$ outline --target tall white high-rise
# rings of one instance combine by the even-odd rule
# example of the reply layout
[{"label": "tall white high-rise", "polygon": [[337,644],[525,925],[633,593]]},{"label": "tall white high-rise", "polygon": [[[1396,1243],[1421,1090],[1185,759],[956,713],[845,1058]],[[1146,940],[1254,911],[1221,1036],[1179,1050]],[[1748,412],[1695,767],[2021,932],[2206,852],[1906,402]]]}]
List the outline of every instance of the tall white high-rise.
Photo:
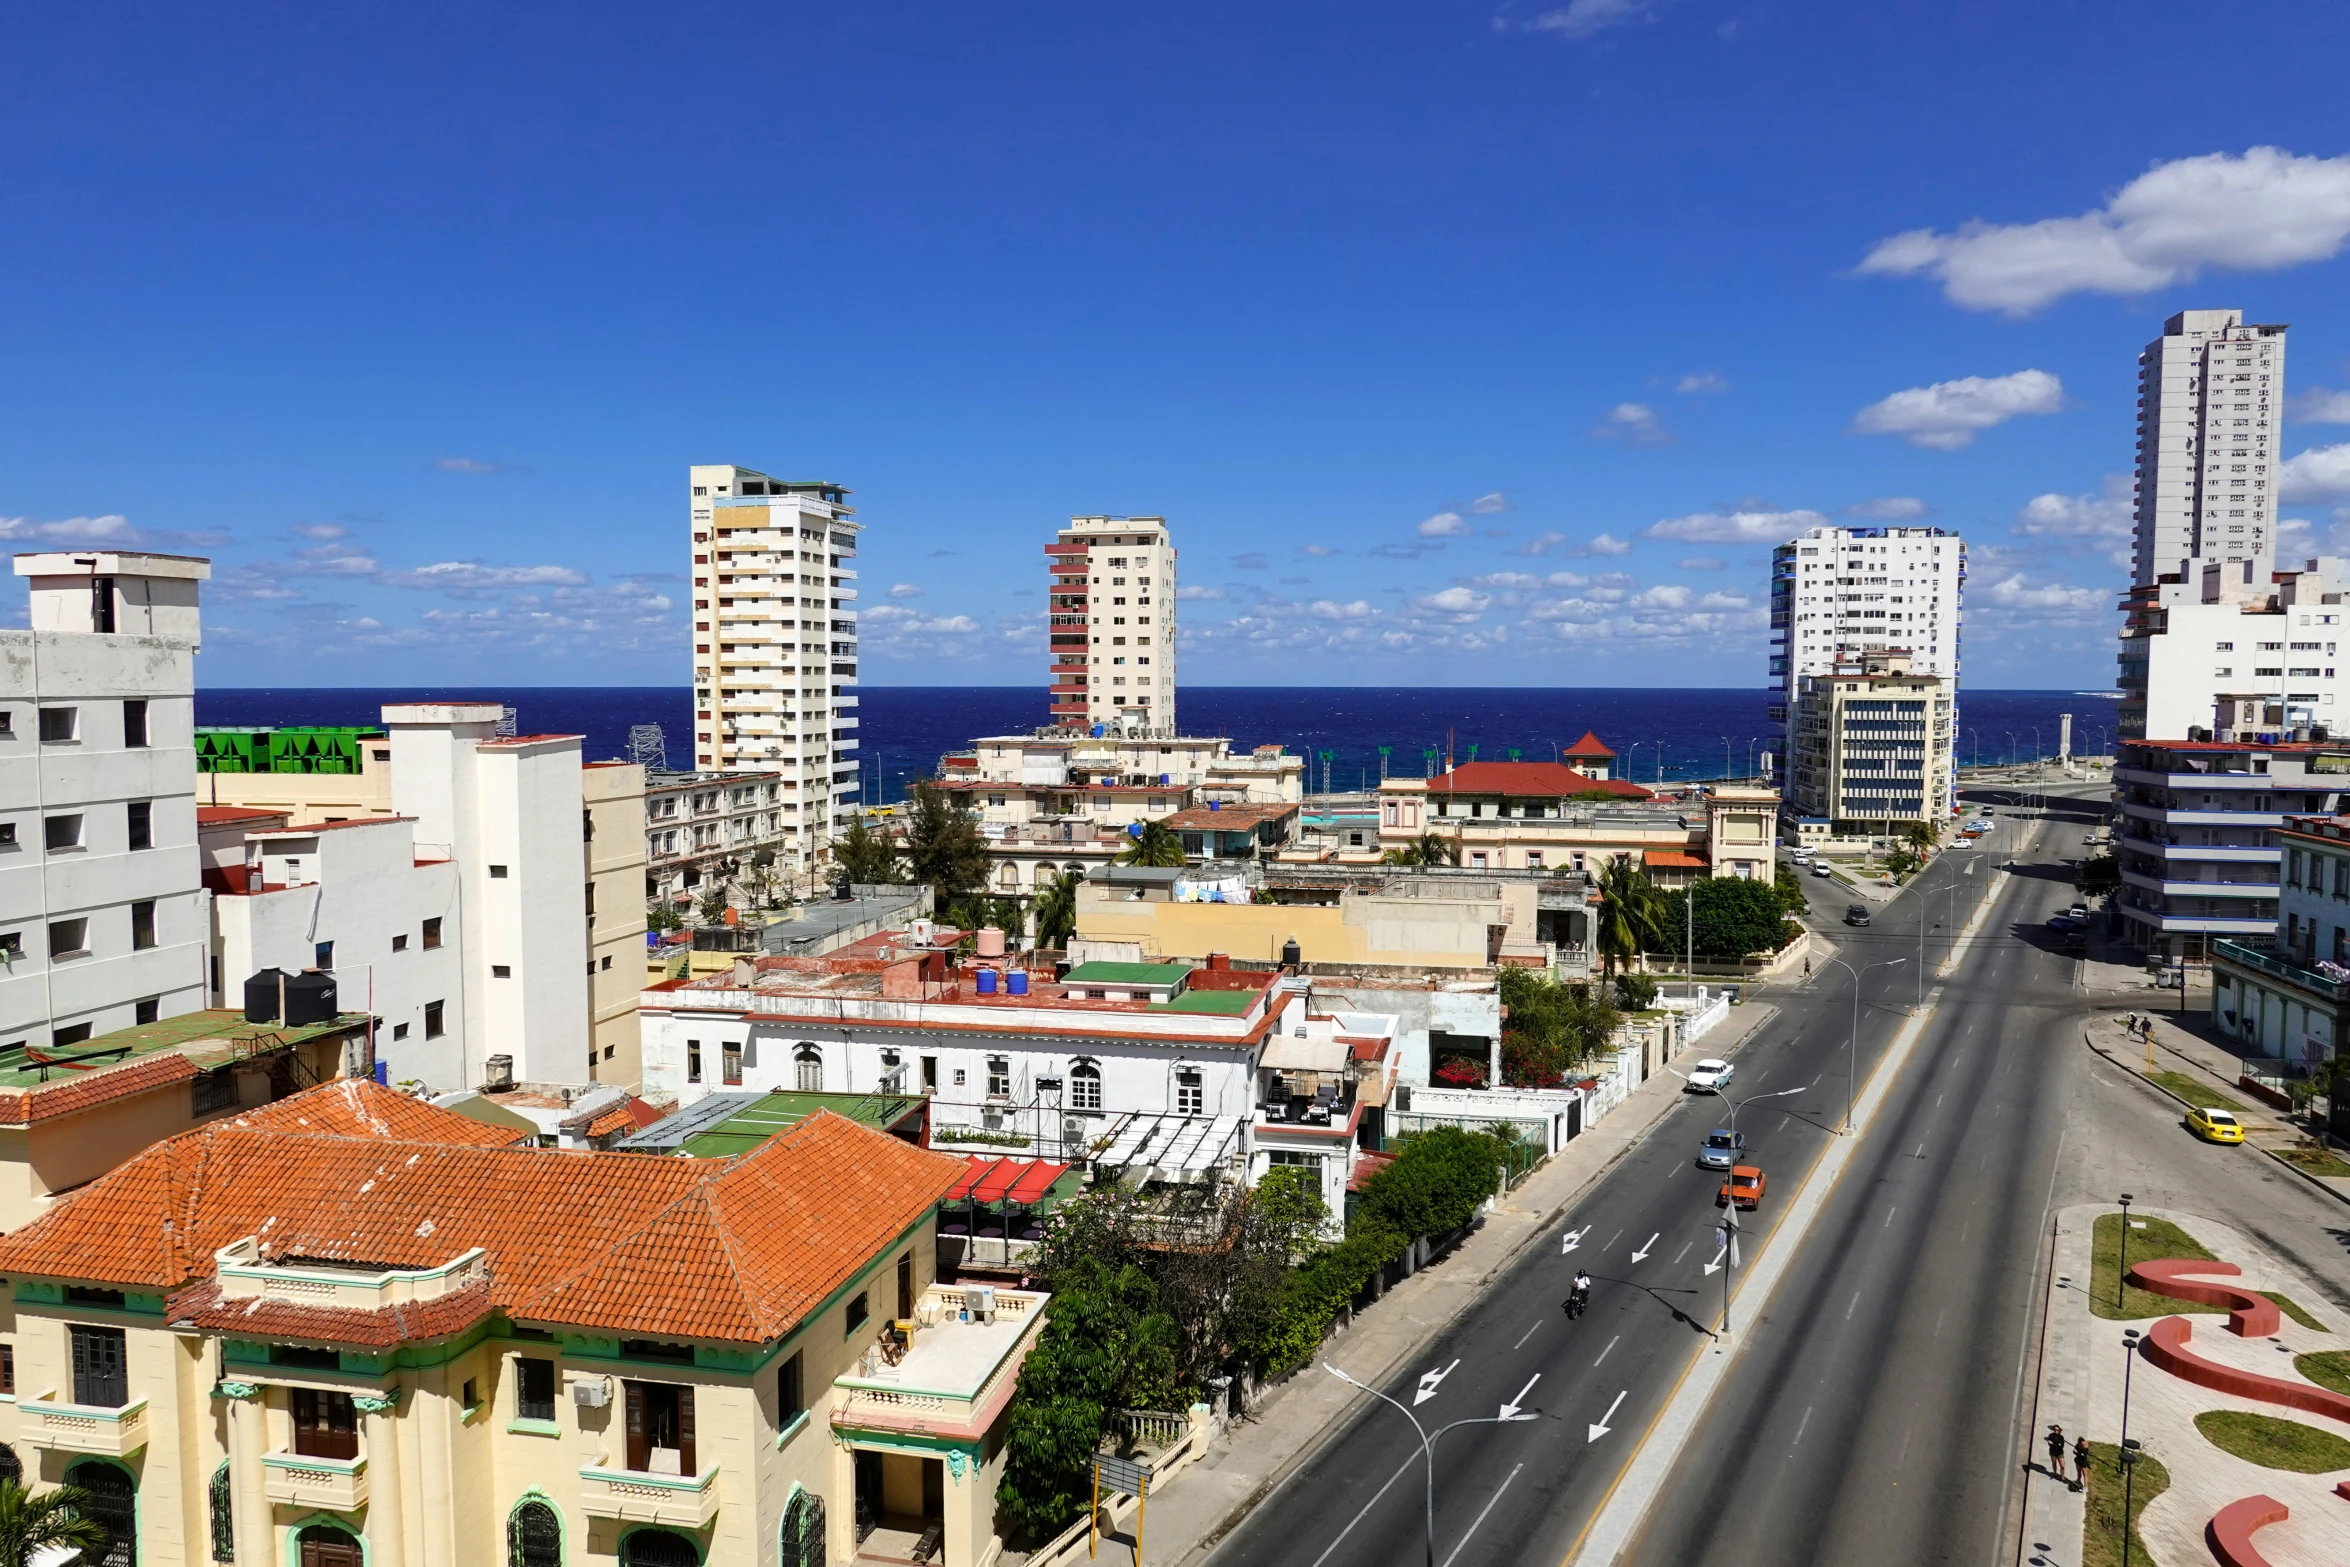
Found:
[{"label": "tall white high-rise", "polygon": [[1079,516],[1048,545],[1050,710],[1056,724],[1079,727],[1100,725],[1131,735],[1174,736],[1176,728],[1175,655],[1177,554],[1161,517]]},{"label": "tall white high-rise", "polygon": [[2286,326],[2245,324],[2241,310],[2189,310],[2173,315],[2140,356],[2134,567],[2134,583],[2144,587],[2173,572],[2186,576],[2185,561],[2252,562],[2247,580],[2265,585],[2276,546],[2275,482],[2284,374]]},{"label": "tall white high-rise", "polygon": [[1792,734],[1803,678],[1827,676],[1867,655],[1903,652],[1914,675],[1940,677],[1954,693],[1960,674],[1961,611],[1966,569],[1965,541],[1945,530],[1931,527],[1831,528],[1812,529],[1774,550],[1771,606],[1772,646],[1770,676],[1778,692],[1769,716]]},{"label": "tall white high-rise", "polygon": [[693,578],[695,766],[703,771],[758,770],[782,775],[783,871],[796,878],[813,872],[842,831],[858,788],[856,696],[858,654],[854,560],[861,531],[842,485],[782,480],[735,465],[696,465],[689,469]]}]

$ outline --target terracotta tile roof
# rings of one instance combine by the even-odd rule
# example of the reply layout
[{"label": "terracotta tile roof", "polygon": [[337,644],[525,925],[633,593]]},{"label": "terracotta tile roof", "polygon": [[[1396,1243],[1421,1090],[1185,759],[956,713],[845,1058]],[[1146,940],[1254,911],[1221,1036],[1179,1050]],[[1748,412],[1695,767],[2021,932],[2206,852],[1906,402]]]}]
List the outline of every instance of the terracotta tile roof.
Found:
[{"label": "terracotta tile roof", "polygon": [[1580,794],[1603,793],[1626,799],[1648,800],[1652,791],[1621,779],[1599,780],[1557,762],[1521,761],[1475,761],[1458,765],[1449,772],[1426,780],[1428,795],[1455,793],[1525,798],[1562,798]]},{"label": "terracotta tile roof", "polygon": [[289,810],[235,805],[198,805],[197,818],[200,827],[223,826],[246,822],[274,820],[282,821],[290,815]]},{"label": "terracotta tile roof", "polygon": [[507,1146],[530,1139],[530,1132],[492,1125],[412,1097],[365,1078],[337,1080],[229,1118],[219,1123],[244,1129],[313,1133],[485,1146]]},{"label": "terracotta tile roof", "polygon": [[1643,851],[1645,865],[1650,868],[1706,868],[1707,862],[1702,858],[1680,851],[1651,849]]},{"label": "terracotta tile roof", "polygon": [[1585,736],[1564,752],[1565,756],[1573,758],[1589,757],[1611,759],[1617,754],[1597,738],[1595,731],[1586,730]]},{"label": "terracotta tile roof", "polygon": [[197,1066],[183,1054],[167,1052],[142,1056],[119,1064],[61,1076],[57,1080],[29,1088],[0,1091],[0,1125],[25,1125],[70,1114],[112,1099],[138,1093],[197,1075]]},{"label": "terracotta tile roof", "polygon": [[220,1123],[168,1140],[66,1198],[0,1244],[0,1272],[176,1292],[210,1277],[215,1250],[252,1235],[268,1254],[403,1268],[437,1267],[476,1245],[490,1253],[491,1303],[517,1320],[588,1327],[640,1336],[763,1342],[784,1333],[881,1249],[930,1211],[963,1172],[962,1161],[921,1149],[822,1112],[733,1161],[717,1162],[342,1135]]},{"label": "terracotta tile roof", "polygon": [[454,1335],[473,1325],[494,1308],[492,1286],[485,1281],[430,1300],[401,1303],[373,1312],[324,1308],[258,1297],[223,1300],[216,1279],[206,1278],[167,1297],[166,1320],[251,1338],[323,1345],[349,1345],[385,1348]]}]

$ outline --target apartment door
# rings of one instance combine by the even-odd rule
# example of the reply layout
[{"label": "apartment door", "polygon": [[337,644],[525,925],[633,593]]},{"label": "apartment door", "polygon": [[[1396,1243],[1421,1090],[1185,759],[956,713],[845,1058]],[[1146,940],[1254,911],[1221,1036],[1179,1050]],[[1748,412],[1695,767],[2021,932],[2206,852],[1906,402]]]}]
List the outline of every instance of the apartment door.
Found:
[{"label": "apartment door", "polygon": [[698,1473],[695,1451],[693,1395],[690,1386],[630,1381],[624,1383],[627,1468],[641,1472],[693,1475]]},{"label": "apartment door", "polygon": [[301,1455],[348,1460],[358,1456],[355,1406],[349,1394],[296,1387],[291,1392],[295,1452]]},{"label": "apartment door", "polygon": [[925,1094],[935,1094],[939,1081],[939,1058],[934,1055],[926,1055],[921,1058],[921,1087]]},{"label": "apartment door", "polygon": [[897,1305],[896,1317],[900,1320],[911,1320],[914,1316],[914,1270],[912,1255],[908,1252],[899,1258],[896,1265]]},{"label": "apartment door", "polygon": [[323,1525],[313,1525],[303,1529],[298,1536],[299,1550],[299,1567],[363,1567],[363,1556],[357,1539],[341,1529]]}]

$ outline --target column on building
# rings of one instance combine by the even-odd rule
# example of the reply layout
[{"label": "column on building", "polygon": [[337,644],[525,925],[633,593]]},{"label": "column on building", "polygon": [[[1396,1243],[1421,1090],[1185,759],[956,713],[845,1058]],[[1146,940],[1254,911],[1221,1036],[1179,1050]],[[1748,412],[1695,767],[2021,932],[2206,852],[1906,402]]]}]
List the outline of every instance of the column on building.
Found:
[{"label": "column on building", "polygon": [[397,1417],[398,1389],[382,1393],[355,1394],[352,1401],[364,1421],[368,1511],[365,1527],[369,1567],[405,1567],[405,1523],[402,1489],[404,1467],[400,1459],[400,1432]]},{"label": "column on building", "polygon": [[215,1393],[228,1401],[227,1413],[232,1533],[239,1562],[270,1562],[274,1552],[272,1508],[266,1493],[267,1412],[264,1388],[251,1382],[225,1380],[216,1384]]}]

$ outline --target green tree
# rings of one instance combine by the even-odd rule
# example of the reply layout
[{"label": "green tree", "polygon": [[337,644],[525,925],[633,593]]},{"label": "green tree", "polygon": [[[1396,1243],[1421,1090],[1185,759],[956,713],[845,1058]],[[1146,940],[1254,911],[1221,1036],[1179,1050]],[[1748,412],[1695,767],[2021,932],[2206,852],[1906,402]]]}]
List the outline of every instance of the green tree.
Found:
[{"label": "green tree", "polygon": [[1363,1184],[1359,1200],[1359,1218],[1410,1238],[1448,1233],[1468,1223],[1484,1200],[1496,1193],[1503,1151],[1493,1137],[1441,1125],[1404,1137],[1398,1157]]},{"label": "green tree", "polygon": [[1614,993],[1616,1005],[1626,1012],[1644,1012],[1653,1006],[1659,989],[1658,981],[1650,974],[1627,972],[1615,976]]},{"label": "green tree", "polygon": [[647,928],[652,931],[661,932],[676,930],[683,927],[683,921],[669,901],[665,898],[647,905]]},{"label": "green tree", "polygon": [[854,885],[898,884],[907,879],[899,848],[889,837],[872,831],[863,820],[852,821],[846,833],[831,846],[835,866],[841,880]]},{"label": "green tree", "polygon": [[956,796],[931,781],[913,783],[909,793],[905,857],[913,881],[932,887],[935,907],[945,909],[985,885],[990,859],[975,817]]},{"label": "green tree", "polygon": [[715,924],[722,920],[728,904],[726,883],[714,874],[708,877],[696,901],[697,911],[704,924]]},{"label": "green tree", "polygon": [[[1670,892],[1664,922],[1665,947],[1676,950],[1691,935],[1697,955],[1722,961],[1738,961],[1755,952],[1777,952],[1792,935],[1786,920],[1786,893],[1783,887],[1740,878],[1716,877],[1699,880],[1689,889]],[[1693,900],[1694,929],[1686,937],[1684,921],[1691,917]]]},{"label": "green tree", "polygon": [[1619,964],[1628,964],[1640,953],[1660,947],[1660,924],[1666,900],[1641,865],[1630,859],[1619,857],[1608,865],[1599,880],[1598,890],[1602,900],[1597,916],[1596,944],[1602,955],[1603,969],[1611,975]]},{"label": "green tree", "polygon": [[1387,851],[1381,862],[1409,868],[1432,868],[1458,864],[1458,847],[1434,832],[1425,832],[1409,844]]},{"label": "green tree", "polygon": [[1894,850],[1885,857],[1887,869],[1897,881],[1908,876],[1922,865],[1922,857],[1914,850],[1903,846]]},{"label": "green tree", "polygon": [[1791,865],[1781,861],[1777,866],[1774,884],[1783,913],[1801,916],[1809,913],[1809,904],[1800,878]]},{"label": "green tree", "polygon": [[1039,948],[1064,949],[1075,930],[1075,900],[1077,889],[1083,878],[1083,871],[1065,871],[1058,874],[1034,899],[1033,910],[1036,923],[1036,943]]},{"label": "green tree", "polygon": [[0,1477],[0,1567],[28,1567],[34,1559],[62,1549],[82,1552],[73,1560],[86,1560],[107,1547],[110,1537],[104,1526],[87,1515],[88,1497],[79,1487],[59,1486],[32,1497],[16,1481]]},{"label": "green tree", "polygon": [[1900,835],[1902,840],[1922,855],[1933,849],[1938,840],[1934,825],[1923,820],[1905,824]]},{"label": "green tree", "polygon": [[1128,846],[1116,856],[1116,864],[1162,868],[1180,868],[1187,862],[1181,836],[1162,821],[1146,821],[1131,837]]},{"label": "green tree", "polygon": [[1587,984],[1562,984],[1538,970],[1506,967],[1499,971],[1500,996],[1505,1010],[1502,1044],[1503,1077],[1512,1086],[1543,1088],[1560,1087],[1568,1074],[1606,1046],[1618,1026],[1619,1014],[1606,998]]},{"label": "green tree", "polygon": [[2114,853],[2106,852],[2083,859],[2076,868],[2075,880],[2078,890],[2086,896],[2104,895],[2118,888],[2121,880],[2118,859]]}]

